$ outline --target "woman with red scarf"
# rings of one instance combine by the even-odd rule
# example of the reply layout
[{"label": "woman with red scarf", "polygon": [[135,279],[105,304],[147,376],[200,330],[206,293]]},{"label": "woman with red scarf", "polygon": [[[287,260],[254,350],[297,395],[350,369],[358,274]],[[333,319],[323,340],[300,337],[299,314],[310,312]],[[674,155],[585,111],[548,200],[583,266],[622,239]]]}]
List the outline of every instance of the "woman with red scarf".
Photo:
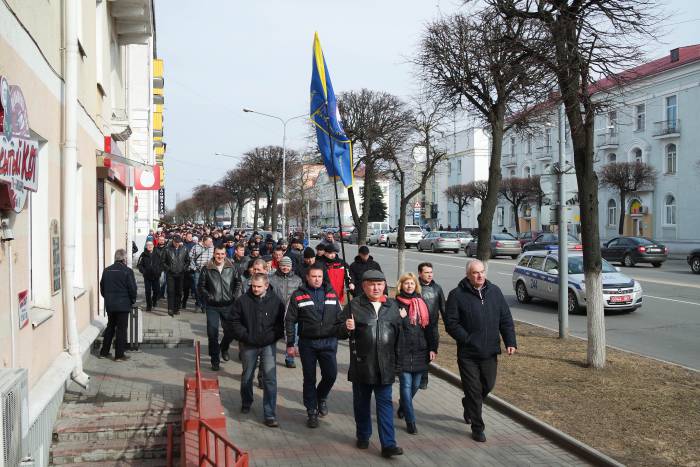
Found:
[{"label": "woman with red scarf", "polygon": [[419,388],[423,374],[427,371],[429,362],[433,360],[437,354],[439,335],[436,321],[430,322],[428,307],[420,295],[420,285],[416,276],[411,273],[406,273],[399,278],[396,299],[398,303],[402,324],[400,336],[399,353],[400,406],[398,412],[399,419],[405,417],[408,433],[417,435],[416,421],[412,401]]}]

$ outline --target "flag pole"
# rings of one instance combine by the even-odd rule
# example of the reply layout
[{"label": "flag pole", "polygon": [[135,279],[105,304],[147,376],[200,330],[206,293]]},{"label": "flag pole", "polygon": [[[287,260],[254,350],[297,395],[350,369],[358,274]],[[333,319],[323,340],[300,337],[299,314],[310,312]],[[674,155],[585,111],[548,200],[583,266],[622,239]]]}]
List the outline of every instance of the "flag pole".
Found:
[{"label": "flag pole", "polygon": [[[343,237],[342,232],[342,222],[338,191],[337,182],[337,176],[336,171],[334,165],[334,183],[335,197],[338,219],[338,223],[340,242],[341,246],[342,258],[345,262],[345,253]],[[334,147],[333,138],[329,136],[329,141],[331,158],[335,157],[333,151]]]}]

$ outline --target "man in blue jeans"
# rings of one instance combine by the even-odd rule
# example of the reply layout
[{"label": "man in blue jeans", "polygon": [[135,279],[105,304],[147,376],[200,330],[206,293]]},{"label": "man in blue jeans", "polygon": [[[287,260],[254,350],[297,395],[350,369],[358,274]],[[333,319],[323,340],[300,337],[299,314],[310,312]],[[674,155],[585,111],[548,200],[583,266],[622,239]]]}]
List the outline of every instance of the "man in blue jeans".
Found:
[{"label": "man in blue jeans", "polygon": [[[324,417],[328,414],[327,399],[337,377],[337,363],[336,358],[338,336],[343,327],[342,310],[337,296],[330,284],[324,284],[324,270],[322,265],[312,264],[307,271],[304,284],[299,287],[291,295],[285,319],[287,346],[287,356],[294,355],[295,335],[295,326],[298,324],[299,350],[303,371],[303,401],[307,411],[307,426],[312,429],[319,426],[318,416]],[[321,381],[316,385],[317,363],[321,372]]]},{"label": "man in blue jeans", "polygon": [[384,273],[377,270],[368,270],[362,276],[362,289],[364,293],[354,298],[345,308],[345,329],[350,338],[350,365],[348,377],[352,383],[353,393],[353,406],[356,425],[356,446],[360,449],[367,449],[372,432],[370,405],[373,392],[375,397],[377,420],[382,456],[388,458],[403,454],[403,450],[396,444],[393,419],[392,388],[398,368],[398,350],[401,319],[396,301],[385,296],[384,292],[386,285]]},{"label": "man in blue jeans", "polygon": [[263,379],[263,402],[264,424],[269,427],[279,427],[276,417],[276,342],[284,336],[284,305],[277,295],[269,289],[269,280],[266,274],[257,273],[252,276],[248,291],[237,299],[234,304],[230,324],[233,336],[240,342],[240,352],[243,371],[240,388],[241,400],[241,413],[249,413],[253,400],[253,378],[258,358],[262,359]]},{"label": "man in blue jeans", "polygon": [[[213,371],[219,371],[221,356],[227,349],[222,350],[219,341],[219,325],[223,326],[224,334],[223,341],[230,342],[230,332],[231,309],[240,288],[240,279],[238,270],[235,266],[226,256],[226,249],[222,246],[214,249],[214,257],[202,268],[198,281],[198,295],[203,301],[206,310],[207,324],[208,347]],[[225,354],[223,359],[228,360]]]}]

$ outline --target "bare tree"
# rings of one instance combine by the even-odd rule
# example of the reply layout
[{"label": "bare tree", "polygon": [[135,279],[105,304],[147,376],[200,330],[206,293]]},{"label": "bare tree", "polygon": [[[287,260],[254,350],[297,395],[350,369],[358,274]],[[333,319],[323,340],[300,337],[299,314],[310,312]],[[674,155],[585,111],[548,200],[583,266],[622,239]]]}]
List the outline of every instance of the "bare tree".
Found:
[{"label": "bare tree", "polygon": [[[604,310],[602,287],[602,264],[598,218],[598,178],[595,171],[594,120],[602,99],[594,99],[593,94],[604,89],[619,86],[636,77],[634,73],[618,73],[623,69],[636,65],[643,56],[643,48],[654,35],[654,30],[661,20],[655,0],[598,0],[578,1],[524,0],[486,0],[487,4],[496,8],[508,20],[524,20],[535,27],[544,29],[546,36],[536,40],[520,37],[506,37],[509,46],[536,57],[540,64],[555,75],[570,129],[580,204],[584,268],[587,300],[588,362],[592,368],[604,368],[606,360]],[[607,77],[605,82],[594,82],[600,76]]]},{"label": "bare tree", "polygon": [[194,199],[188,197],[187,199],[180,201],[176,206],[174,210],[174,214],[177,221],[182,223],[187,222],[193,222],[196,220],[198,209]]},{"label": "bare tree", "polygon": [[193,191],[192,199],[197,209],[202,215],[203,218],[206,223],[216,220],[216,212],[220,207],[226,203],[227,192],[219,186],[203,184],[195,187]]},{"label": "bare tree", "polygon": [[647,163],[636,161],[634,162],[620,162],[610,163],[602,167],[600,171],[600,181],[601,185],[615,190],[619,195],[620,199],[619,234],[623,236],[626,200],[628,196],[638,191],[651,188],[655,185],[658,173],[656,169]]},{"label": "bare tree", "polygon": [[516,231],[519,235],[520,232],[520,223],[519,211],[522,206],[532,195],[532,181],[528,178],[514,177],[510,177],[502,180],[499,190],[499,194],[511,205],[514,212]]},{"label": "bare tree", "polygon": [[446,198],[451,202],[457,206],[458,218],[458,229],[462,230],[462,212],[470,203],[473,198],[473,191],[465,184],[451,185],[443,192]]},{"label": "bare tree", "polygon": [[[343,126],[354,148],[353,172],[362,165],[364,169],[364,187],[370,187],[377,176],[376,164],[381,155],[376,152],[382,146],[387,147],[392,145],[400,139],[396,136],[405,133],[410,121],[411,115],[404,103],[397,97],[388,93],[363,89],[359,91],[351,91],[340,94],[338,101],[338,106]],[[363,245],[367,236],[367,227],[369,212],[369,198],[362,200],[362,212],[358,213],[355,202],[355,194],[353,189],[348,189],[348,195],[353,221],[359,232],[358,242]]]},{"label": "bare tree", "polygon": [[[405,134],[397,131],[394,135],[395,141],[386,139],[385,144],[379,151],[382,155],[382,159],[386,163],[387,171],[398,184],[400,192],[398,236],[397,237],[398,258],[397,279],[405,270],[405,237],[406,215],[409,203],[418,195],[424,192],[427,182],[433,175],[437,166],[446,158],[447,153],[433,144],[435,139],[448,115],[444,100],[435,99],[428,95],[423,95],[416,99],[413,114],[409,121],[411,126],[405,130]],[[416,143],[407,150],[402,151],[403,144],[410,129],[413,134]]]},{"label": "bare tree", "polygon": [[541,175],[534,175],[529,178],[529,190],[530,192],[529,201],[534,203],[538,209],[538,217],[539,229],[542,230],[543,229],[542,222],[542,208],[547,200],[546,195],[542,189],[540,183],[541,179]]},{"label": "bare tree", "polygon": [[[237,220],[235,225],[242,226],[242,214],[244,206],[252,199],[252,189],[253,183],[248,178],[244,169],[237,167],[237,168],[229,170],[219,182],[222,187],[229,192],[235,201],[236,212]],[[232,224],[234,223],[233,218],[233,210],[232,213]]]},{"label": "bare tree", "polygon": [[507,44],[506,37],[528,37],[540,35],[540,31],[521,18],[503,19],[492,10],[484,10],[477,14],[469,16],[462,14],[440,19],[428,25],[415,60],[422,78],[437,92],[453,103],[469,110],[487,125],[492,135],[487,195],[482,201],[481,211],[478,217],[479,231],[477,257],[485,263],[490,257],[490,239],[501,177],[501,160],[503,136],[506,131],[517,128],[528,120],[528,104],[535,102],[549,89],[550,78],[528,51],[522,51]]}]

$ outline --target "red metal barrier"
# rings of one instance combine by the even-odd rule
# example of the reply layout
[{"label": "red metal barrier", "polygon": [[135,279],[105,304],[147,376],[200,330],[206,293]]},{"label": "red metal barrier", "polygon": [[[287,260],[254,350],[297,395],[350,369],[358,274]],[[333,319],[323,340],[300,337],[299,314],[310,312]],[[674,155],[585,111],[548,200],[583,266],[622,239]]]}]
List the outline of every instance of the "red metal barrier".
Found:
[{"label": "red metal barrier", "polygon": [[206,422],[200,420],[199,431],[199,467],[209,466],[244,467],[248,467],[248,454],[242,451],[235,446],[225,437],[209,426]]},{"label": "red metal barrier", "polygon": [[181,444],[181,457],[183,466],[248,467],[249,455],[237,448],[228,438],[226,434],[226,420],[223,407],[220,400],[218,378],[203,378],[201,374],[200,357],[200,344],[198,340],[195,344],[195,377],[185,377],[185,398],[183,410],[183,416]]}]

